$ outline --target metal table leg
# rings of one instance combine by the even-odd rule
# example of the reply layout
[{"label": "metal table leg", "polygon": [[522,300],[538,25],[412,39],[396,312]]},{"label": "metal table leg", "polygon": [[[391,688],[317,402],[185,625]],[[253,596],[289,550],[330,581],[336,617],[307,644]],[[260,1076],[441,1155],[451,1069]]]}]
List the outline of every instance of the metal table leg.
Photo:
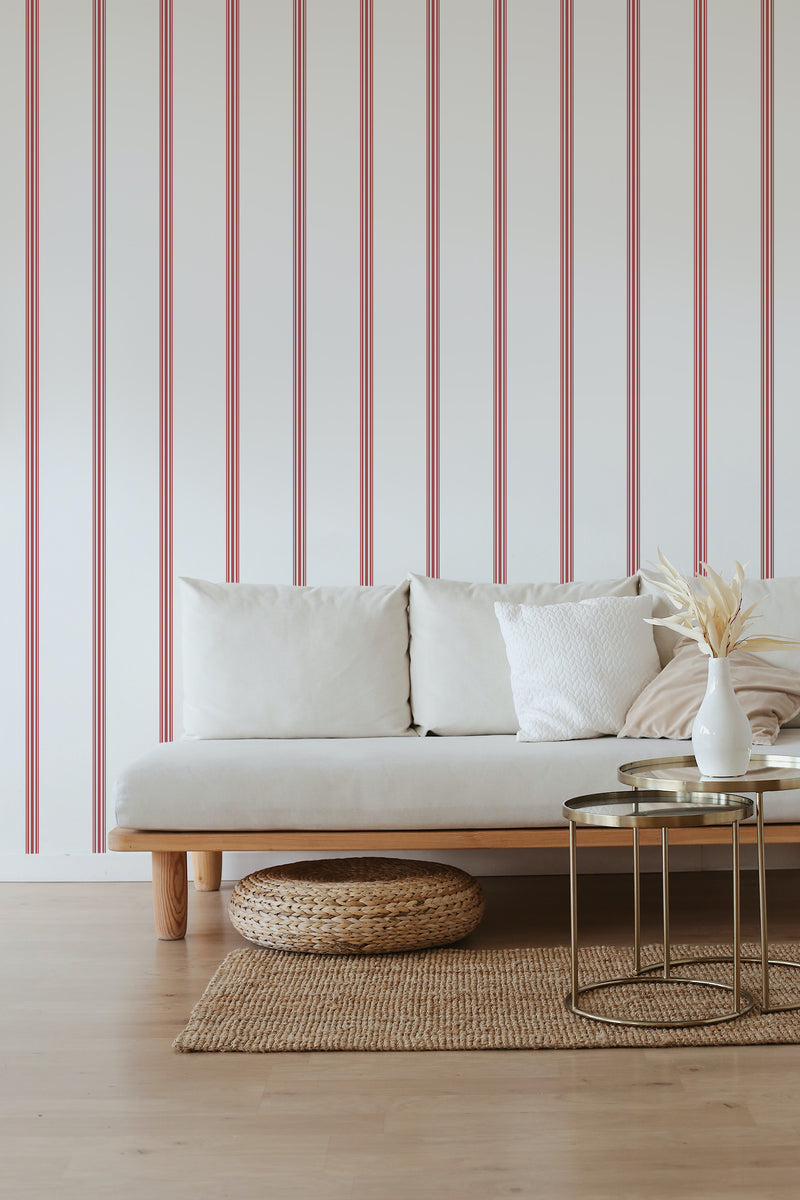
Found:
[{"label": "metal table leg", "polygon": [[641,891],[640,868],[640,833],[638,828],[633,828],[633,876],[634,920],[634,974],[638,975],[641,971]]},{"label": "metal table leg", "polygon": [[668,830],[665,826],[661,831],[662,849],[662,896],[663,918],[663,979],[670,979],[670,935],[669,912],[669,847]]},{"label": "metal table leg", "polygon": [[738,1013],[740,1002],[741,927],[740,892],[740,848],[739,823],[735,821],[732,825],[732,861],[733,883],[733,988],[732,1009],[733,1013]]},{"label": "metal table leg", "polygon": [[758,868],[759,882],[760,950],[760,959],[749,959],[744,961],[760,961],[762,980],[762,1009],[764,1013],[800,1010],[800,1001],[795,1001],[785,1004],[773,1005],[770,1000],[769,967],[781,966],[800,970],[800,962],[791,960],[778,960],[769,958],[765,835],[764,792],[756,792],[757,802]]},{"label": "metal table leg", "polygon": [[577,911],[577,833],[575,824],[570,822],[569,830],[570,840],[570,916],[571,938],[571,1001],[573,1008],[577,1008],[579,992],[578,963],[578,934]]},{"label": "metal table leg", "polygon": [[762,984],[762,1012],[770,1012],[769,987],[768,940],[766,883],[765,848],[764,805],[764,792],[756,793],[757,801],[758,874],[759,882],[760,948]]}]

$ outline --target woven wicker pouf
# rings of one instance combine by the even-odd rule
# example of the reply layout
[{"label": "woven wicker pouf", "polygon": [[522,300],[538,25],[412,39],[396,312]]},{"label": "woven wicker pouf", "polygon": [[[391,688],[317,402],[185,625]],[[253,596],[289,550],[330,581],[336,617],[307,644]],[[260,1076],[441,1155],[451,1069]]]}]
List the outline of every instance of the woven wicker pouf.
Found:
[{"label": "woven wicker pouf", "polygon": [[299,862],[258,871],[243,878],[233,889],[229,910],[232,923],[245,938],[263,947],[311,953],[346,954],[376,954],[443,946],[467,936],[479,924],[486,906],[480,884],[466,872],[443,864],[376,857],[361,857]]}]

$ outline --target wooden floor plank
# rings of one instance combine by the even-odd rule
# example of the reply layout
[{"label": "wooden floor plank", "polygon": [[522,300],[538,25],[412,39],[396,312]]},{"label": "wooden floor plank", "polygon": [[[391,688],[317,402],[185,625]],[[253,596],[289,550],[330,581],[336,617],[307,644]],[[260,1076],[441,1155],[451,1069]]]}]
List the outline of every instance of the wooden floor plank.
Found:
[{"label": "wooden floor plank", "polygon": [[[149,884],[0,884],[3,920],[0,926],[0,1150],[4,1196],[129,1200],[146,1195],[180,1200],[209,1195],[252,1200],[414,1200],[524,1197],[605,1200],[618,1197],[795,1200],[800,1164],[799,1046],[577,1051],[371,1054],[179,1055],[170,1046],[220,960],[242,941],[226,919],[230,882],[218,892],[190,892],[189,934],[184,942],[158,942],[152,932]],[[476,946],[550,945],[565,943],[568,933],[567,887],[564,877],[486,879],[488,906],[485,922],[465,944]],[[674,939],[712,942],[729,936],[729,880],[725,872],[675,876],[672,921]],[[624,944],[630,937],[630,879],[597,875],[582,880],[582,935],[587,939]],[[775,940],[800,938],[800,872],[770,874],[771,932]],[[658,877],[644,877],[645,937],[658,938]],[[757,937],[756,880],[748,871],[743,885],[744,937]]]}]

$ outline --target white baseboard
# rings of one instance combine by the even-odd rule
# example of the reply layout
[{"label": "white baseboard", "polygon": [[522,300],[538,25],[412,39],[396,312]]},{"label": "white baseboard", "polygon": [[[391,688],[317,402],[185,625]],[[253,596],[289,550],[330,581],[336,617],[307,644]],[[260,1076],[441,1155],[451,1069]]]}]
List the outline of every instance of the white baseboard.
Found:
[{"label": "white baseboard", "polygon": [[[0,855],[0,881],[76,882],[89,881],[149,881],[151,877],[150,855],[145,853],[109,853],[102,855],[80,854]],[[533,850],[477,850],[396,852],[393,857],[410,857],[450,863],[477,875],[550,875],[568,873],[567,849]],[[282,854],[231,852],[224,855],[223,874],[225,879],[237,879],[254,870],[300,858],[318,858],[337,857],[326,853]],[[730,853],[725,847],[674,847],[670,857],[671,870],[730,870]],[[629,873],[631,865],[630,851],[618,848],[588,848],[580,851],[580,870],[584,873]],[[768,846],[768,866],[773,869],[800,869],[800,846]],[[659,870],[660,850],[648,847],[642,849],[642,868],[646,871]],[[742,869],[756,869],[755,846],[743,846]]]},{"label": "white baseboard", "polygon": [[[120,881],[149,881],[151,877],[150,855],[141,854],[109,854],[74,854],[0,855],[0,880],[7,882],[13,881],[52,882]],[[119,858],[130,861],[119,862]]]}]

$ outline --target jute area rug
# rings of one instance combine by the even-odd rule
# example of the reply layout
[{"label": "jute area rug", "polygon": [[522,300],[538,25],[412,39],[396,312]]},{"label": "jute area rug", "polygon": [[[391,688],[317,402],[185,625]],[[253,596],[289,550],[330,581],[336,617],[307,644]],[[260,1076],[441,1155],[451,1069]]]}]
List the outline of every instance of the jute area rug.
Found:
[{"label": "jute area rug", "polygon": [[[173,1046],[183,1052],[379,1051],[691,1046],[800,1043],[800,1012],[762,1014],[757,1007],[747,1016],[714,1026],[647,1030],[604,1025],[571,1015],[563,1002],[569,986],[569,950],[563,947],[514,949],[441,949],[415,953],[363,956],[312,955],[252,948],[231,951],[218,969]],[[679,986],[631,986],[614,992],[597,991],[585,1000],[596,1011],[612,1003],[642,1017],[667,1019],[691,1012],[701,1016],[726,1011],[730,994],[687,984]],[[631,953],[628,948],[593,947],[580,950],[581,983],[631,972]],[[800,992],[800,972],[773,967],[771,977],[773,1004],[788,1003]],[[682,968],[678,973],[730,982],[729,964]],[[730,946],[673,947],[673,957],[730,953]],[[743,964],[742,986],[758,997],[760,967]],[[772,958],[798,959],[798,945],[772,946]],[[655,946],[643,950],[643,961],[657,962],[659,951]],[[743,953],[755,954],[758,948],[748,945]]]}]

